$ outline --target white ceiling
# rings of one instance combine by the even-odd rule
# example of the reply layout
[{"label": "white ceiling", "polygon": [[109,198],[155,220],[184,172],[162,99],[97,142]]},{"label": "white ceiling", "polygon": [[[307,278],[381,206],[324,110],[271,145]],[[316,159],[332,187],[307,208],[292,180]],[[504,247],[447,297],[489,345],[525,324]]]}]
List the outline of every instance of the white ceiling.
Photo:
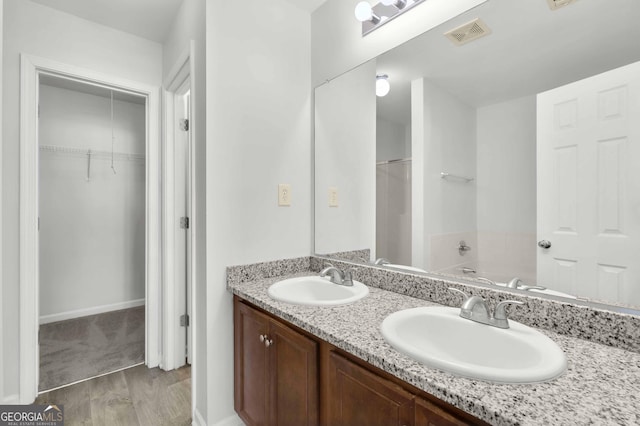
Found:
[{"label": "white ceiling", "polygon": [[107,26],[160,43],[164,41],[179,8],[183,0],[31,0],[34,2]]},{"label": "white ceiling", "polygon": [[[410,117],[410,81],[424,76],[471,106],[482,106],[541,92],[636,61],[640,61],[640,26],[636,23],[640,14],[640,0],[582,0],[555,11],[550,11],[546,0],[490,0],[482,5],[388,52],[377,59],[377,72],[390,75],[391,91],[385,98],[378,98],[379,114],[392,121],[407,124]],[[492,34],[459,47],[455,46],[442,34],[479,17],[492,29]]]},{"label": "white ceiling", "polygon": [[[163,43],[179,8],[184,0],[30,0],[32,1],[79,17],[91,21],[151,40],[159,43]],[[290,3],[310,13],[312,12],[327,0],[285,0]]]}]

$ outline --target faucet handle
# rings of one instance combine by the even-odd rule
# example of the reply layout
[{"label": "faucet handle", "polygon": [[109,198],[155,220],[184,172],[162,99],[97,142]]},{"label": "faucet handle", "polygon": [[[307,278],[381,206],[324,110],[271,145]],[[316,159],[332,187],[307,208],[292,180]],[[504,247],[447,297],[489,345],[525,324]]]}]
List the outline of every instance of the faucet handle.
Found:
[{"label": "faucet handle", "polygon": [[350,268],[345,270],[344,273],[344,279],[347,280],[351,280],[352,278],[352,274],[357,271],[358,268],[354,267],[352,267]]},{"label": "faucet handle", "polygon": [[350,268],[344,271],[343,276],[343,285],[352,286],[353,284],[353,276],[352,274],[359,268],[353,267]]},{"label": "faucet handle", "polygon": [[501,320],[507,320],[505,308],[508,305],[524,305],[524,303],[520,301],[512,300],[506,300],[498,303],[494,311],[494,316],[493,314],[494,319]]},{"label": "faucet handle", "polygon": [[463,291],[453,287],[449,287],[448,290],[449,290],[462,296],[463,296],[464,300],[470,299],[469,298],[469,296],[464,292]]}]

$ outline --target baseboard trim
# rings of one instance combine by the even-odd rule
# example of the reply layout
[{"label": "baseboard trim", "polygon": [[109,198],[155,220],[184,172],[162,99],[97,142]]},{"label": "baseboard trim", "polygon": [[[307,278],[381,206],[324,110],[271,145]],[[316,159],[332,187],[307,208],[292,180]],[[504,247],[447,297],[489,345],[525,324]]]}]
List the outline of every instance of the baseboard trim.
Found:
[{"label": "baseboard trim", "polygon": [[70,311],[54,314],[39,316],[39,324],[45,324],[60,321],[108,312],[131,308],[145,305],[145,298],[117,303]]},{"label": "baseboard trim", "polygon": [[12,394],[14,395],[9,395],[3,398],[2,403],[2,405],[18,405],[19,403],[19,395],[17,394]]},{"label": "baseboard trim", "polygon": [[192,425],[193,426],[206,426],[206,422],[197,408],[196,407],[193,414]]},{"label": "baseboard trim", "polygon": [[244,422],[243,422],[237,414],[228,417],[214,424],[213,426],[245,426]]}]

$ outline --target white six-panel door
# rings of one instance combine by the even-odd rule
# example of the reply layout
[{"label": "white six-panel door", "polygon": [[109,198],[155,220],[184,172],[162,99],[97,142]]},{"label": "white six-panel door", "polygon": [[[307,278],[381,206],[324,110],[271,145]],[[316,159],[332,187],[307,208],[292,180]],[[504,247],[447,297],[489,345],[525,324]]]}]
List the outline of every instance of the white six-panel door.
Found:
[{"label": "white six-panel door", "polygon": [[551,288],[586,298],[628,304],[640,305],[640,63],[636,63],[538,94],[537,125],[538,240],[547,240],[552,244],[548,249],[538,248],[538,282]]}]

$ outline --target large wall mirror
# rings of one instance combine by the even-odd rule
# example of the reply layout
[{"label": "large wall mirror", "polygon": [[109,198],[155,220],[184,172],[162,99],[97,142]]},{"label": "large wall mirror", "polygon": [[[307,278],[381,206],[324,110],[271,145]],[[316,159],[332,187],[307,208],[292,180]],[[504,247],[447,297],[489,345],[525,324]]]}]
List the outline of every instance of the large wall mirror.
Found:
[{"label": "large wall mirror", "polygon": [[[361,260],[390,268],[453,275],[481,281],[494,286],[638,309],[640,302],[640,50],[639,0],[579,0],[552,11],[547,0],[491,0],[316,88],[315,93],[315,253],[321,255],[369,249],[372,256]],[[386,96],[376,96],[376,80],[386,74],[391,89]],[[455,43],[443,34],[479,18],[474,27],[460,30]]]}]

